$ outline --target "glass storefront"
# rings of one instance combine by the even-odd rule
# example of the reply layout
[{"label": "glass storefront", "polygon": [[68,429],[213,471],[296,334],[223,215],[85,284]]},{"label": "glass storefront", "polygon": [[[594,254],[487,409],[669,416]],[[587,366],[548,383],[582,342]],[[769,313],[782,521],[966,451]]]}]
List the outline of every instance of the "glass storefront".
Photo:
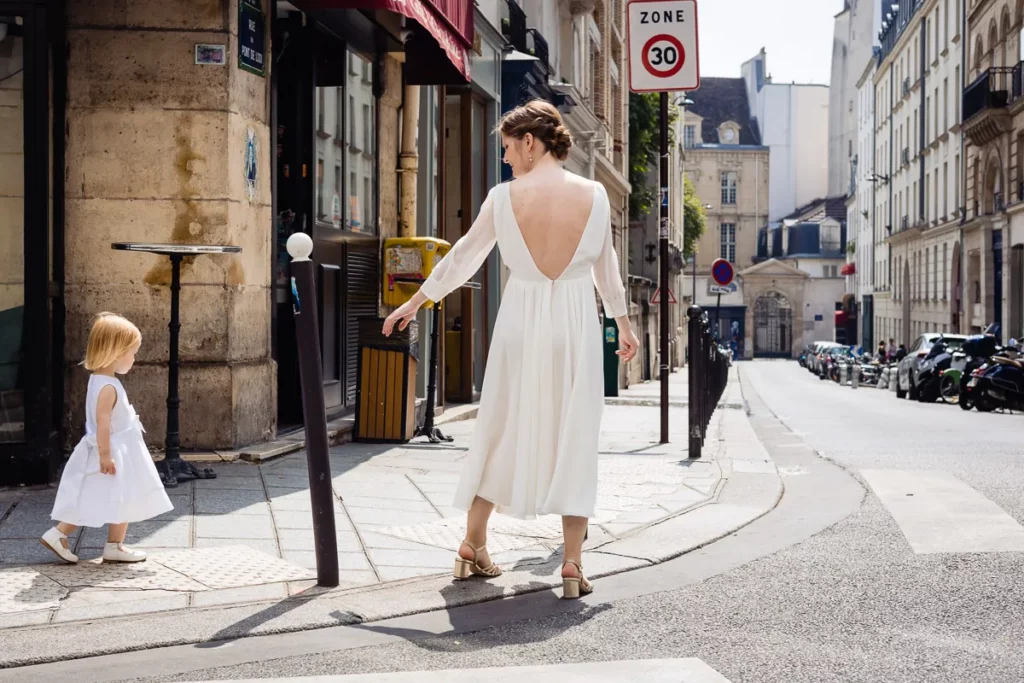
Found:
[{"label": "glass storefront", "polygon": [[349,49],[345,54],[346,67],[343,85],[334,85],[339,79],[331,72],[322,72],[316,88],[315,115],[317,123],[316,140],[316,219],[318,223],[359,233],[377,234],[377,219],[373,191],[375,175],[375,149],[377,110],[372,63],[368,58]]}]

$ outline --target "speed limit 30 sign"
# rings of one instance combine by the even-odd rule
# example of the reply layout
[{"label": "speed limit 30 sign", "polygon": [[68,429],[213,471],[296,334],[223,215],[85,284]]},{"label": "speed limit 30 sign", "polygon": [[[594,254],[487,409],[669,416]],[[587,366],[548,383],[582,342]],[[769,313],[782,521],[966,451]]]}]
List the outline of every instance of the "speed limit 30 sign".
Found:
[{"label": "speed limit 30 sign", "polygon": [[656,92],[697,89],[700,83],[699,74],[697,17],[696,0],[631,0],[628,4],[627,20],[628,24],[629,66],[630,89],[635,92]]}]

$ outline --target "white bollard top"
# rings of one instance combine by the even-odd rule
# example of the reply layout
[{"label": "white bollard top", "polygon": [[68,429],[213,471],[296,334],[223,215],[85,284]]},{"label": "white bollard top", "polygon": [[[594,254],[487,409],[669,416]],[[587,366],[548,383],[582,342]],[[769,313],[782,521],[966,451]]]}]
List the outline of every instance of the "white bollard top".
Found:
[{"label": "white bollard top", "polygon": [[301,232],[296,232],[289,237],[286,244],[287,250],[293,261],[308,261],[313,249],[313,242],[310,236]]}]

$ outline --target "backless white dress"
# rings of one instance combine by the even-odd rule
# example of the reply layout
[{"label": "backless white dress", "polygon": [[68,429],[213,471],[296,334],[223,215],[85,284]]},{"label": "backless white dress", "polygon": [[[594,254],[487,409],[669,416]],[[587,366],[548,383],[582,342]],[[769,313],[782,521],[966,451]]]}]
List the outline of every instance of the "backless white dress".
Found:
[{"label": "backless white dress", "polygon": [[468,511],[476,495],[496,504],[498,511],[524,520],[547,514],[593,517],[596,505],[598,441],[604,402],[604,370],[595,285],[603,301],[606,317],[617,318],[627,313],[625,293],[613,244],[609,201],[604,187],[595,182],[592,211],[576,250],[564,272],[552,281],[539,270],[529,251],[511,208],[508,182],[491,189],[470,232],[460,239],[422,285],[423,294],[436,303],[475,274],[496,243],[510,272],[491,339],[476,426],[453,505]]},{"label": "backless white dress", "polygon": [[[145,520],[172,510],[173,506],[167,496],[143,436],[144,429],[118,378],[94,374],[90,377],[86,400],[86,433],[74,450],[64,469],[51,516],[54,520],[80,526],[92,527]],[[111,475],[101,473],[96,437],[96,408],[100,390],[109,385],[115,389],[117,397],[111,416],[110,452],[117,472]]]}]

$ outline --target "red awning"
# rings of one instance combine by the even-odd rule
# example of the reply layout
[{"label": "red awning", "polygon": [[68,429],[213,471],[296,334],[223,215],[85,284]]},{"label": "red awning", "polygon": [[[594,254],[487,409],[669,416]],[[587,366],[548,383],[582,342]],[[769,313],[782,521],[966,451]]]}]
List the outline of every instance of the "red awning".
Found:
[{"label": "red awning", "polygon": [[316,10],[345,9],[375,9],[395,12],[415,21],[429,32],[467,82],[471,80],[470,56],[469,51],[474,41],[473,0],[299,0],[294,3],[303,9]]},{"label": "red awning", "polygon": [[856,266],[855,262],[851,262],[843,265],[841,269],[840,274],[844,276],[856,274]]}]

